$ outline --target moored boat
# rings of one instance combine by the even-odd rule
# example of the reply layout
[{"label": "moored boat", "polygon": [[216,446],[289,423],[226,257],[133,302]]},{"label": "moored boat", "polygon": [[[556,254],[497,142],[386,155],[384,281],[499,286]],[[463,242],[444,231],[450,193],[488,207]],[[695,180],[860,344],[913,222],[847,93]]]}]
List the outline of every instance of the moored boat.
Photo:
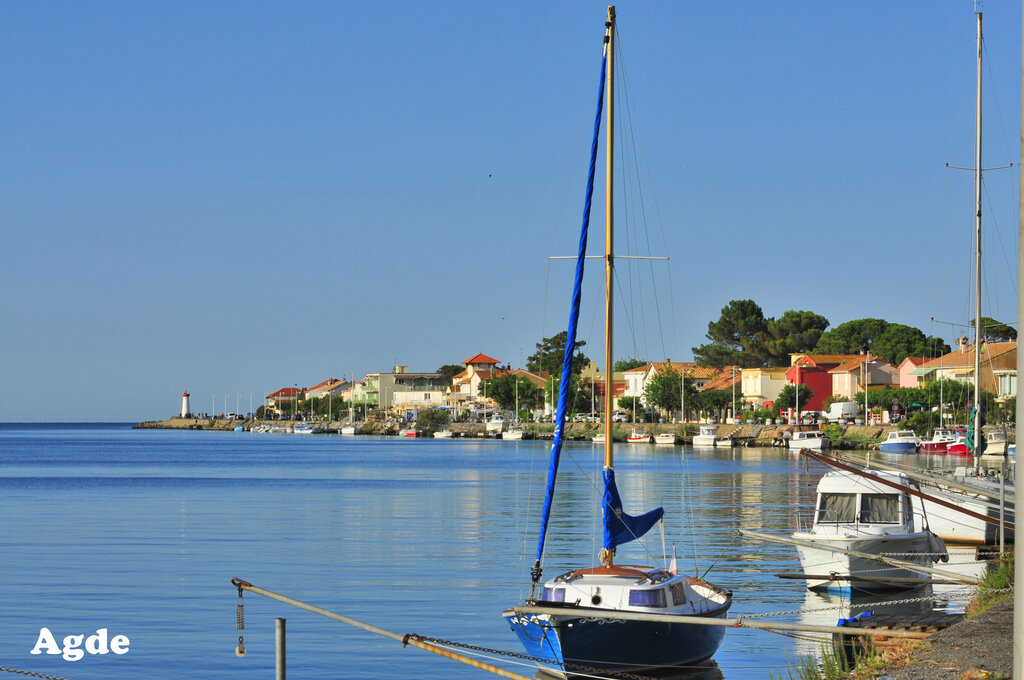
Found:
[{"label": "moored boat", "polygon": [[698,447],[713,447],[718,438],[717,431],[717,427],[713,425],[701,425],[700,428],[699,434],[693,437],[693,446]]},{"label": "moored boat", "polygon": [[911,453],[916,451],[920,442],[919,437],[911,430],[896,430],[889,433],[886,439],[879,444],[879,449],[881,452],[894,453]]},{"label": "moored boat", "polygon": [[952,429],[946,428],[937,428],[933,432],[932,439],[920,442],[920,449],[922,452],[937,453],[946,453],[949,444],[955,443],[956,439],[956,434]]},{"label": "moored boat", "polygon": [[821,451],[828,448],[830,443],[829,439],[819,430],[812,430],[810,431],[797,431],[793,432],[789,442],[789,449],[794,450],[809,449],[807,450]]},{"label": "moored boat", "polygon": [[679,443],[679,438],[677,434],[670,432],[668,433],[660,433],[655,436],[655,445],[675,445]]},{"label": "moored boat", "polygon": [[650,433],[633,429],[626,439],[630,443],[652,443],[652,437]]},{"label": "moored boat", "polygon": [[443,439],[444,438],[452,438],[453,432],[448,429],[436,430],[438,431],[433,432],[433,438]]}]

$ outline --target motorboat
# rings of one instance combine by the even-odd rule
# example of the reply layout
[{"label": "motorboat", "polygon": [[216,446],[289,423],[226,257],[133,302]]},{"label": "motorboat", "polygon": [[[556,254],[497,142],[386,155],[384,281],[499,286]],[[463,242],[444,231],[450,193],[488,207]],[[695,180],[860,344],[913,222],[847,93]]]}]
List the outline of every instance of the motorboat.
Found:
[{"label": "motorboat", "polygon": [[507,422],[502,415],[495,415],[486,421],[486,431],[489,433],[501,433],[504,429]]},{"label": "motorboat", "polygon": [[946,453],[948,445],[956,442],[956,434],[954,430],[947,428],[935,428],[931,439],[920,443],[919,447],[922,452],[937,453]]},{"label": "motorboat", "polygon": [[418,437],[418,431],[414,428],[408,427],[400,429],[399,433],[398,433],[400,437],[409,437],[413,438]]},{"label": "motorboat", "polygon": [[679,438],[677,434],[672,432],[660,433],[655,436],[655,445],[675,445],[679,443]]},{"label": "motorboat", "polygon": [[693,437],[693,446],[698,447],[713,447],[718,438],[717,427],[713,425],[701,425],[700,428],[699,434]]},{"label": "motorboat", "polygon": [[514,426],[508,430],[501,433],[501,438],[504,440],[514,440],[516,441],[525,439],[528,435],[526,429],[521,426]]},{"label": "motorboat", "polygon": [[626,441],[630,443],[651,443],[653,439],[650,433],[637,430],[632,430]]},{"label": "motorboat", "polygon": [[920,442],[920,438],[911,430],[896,430],[889,433],[886,439],[879,444],[879,451],[889,453],[911,453],[916,452]]},{"label": "motorboat", "polygon": [[342,426],[340,430],[340,434],[345,435],[356,435],[356,429],[354,424],[350,425],[346,425]]},{"label": "motorboat", "polygon": [[446,429],[441,429],[443,430],[438,430],[433,433],[433,438],[443,439],[452,438],[453,434],[452,430]]},{"label": "motorboat", "polygon": [[1007,440],[1006,431],[1001,428],[989,431],[986,435],[986,445],[984,455],[1002,456],[1006,453],[1007,447]]},{"label": "motorboat", "polygon": [[830,441],[821,430],[811,430],[807,431],[797,431],[793,432],[789,442],[789,450],[798,450],[807,449],[817,451],[821,451],[829,447]]},{"label": "motorboat", "polygon": [[606,436],[604,433],[600,433],[593,436],[591,440],[595,443],[602,444],[606,441]]},{"label": "motorboat", "polygon": [[[944,542],[926,527],[916,524],[910,492],[884,484],[880,480],[907,486],[907,476],[903,473],[872,471],[862,474],[846,471],[834,471],[825,474],[819,481],[813,525],[809,531],[797,531],[794,535],[808,589],[819,589],[874,591],[906,588],[920,585],[928,580],[928,574],[912,568],[885,563],[875,558],[888,557],[912,565],[929,566],[948,557]],[[857,552],[868,556],[855,556],[848,552]]]},{"label": "motorboat", "polygon": [[957,431],[955,441],[947,445],[946,453],[952,455],[971,455],[971,454],[966,441],[966,434],[962,431]]},{"label": "motorboat", "polygon": [[315,428],[311,425],[306,423],[296,423],[292,428],[292,432],[295,434],[313,434]]},{"label": "motorboat", "polygon": [[734,443],[734,438],[730,435],[725,435],[717,438],[714,443],[714,447],[732,447]]},{"label": "motorboat", "polygon": [[[932,481],[924,480],[920,488],[925,498],[914,497],[915,508],[928,519],[929,527],[936,535],[951,543],[978,545],[996,545],[999,541],[999,482],[997,477],[975,475],[972,467],[962,466],[956,468],[948,478],[935,477]],[[1010,483],[1003,489],[1004,497],[1003,519],[1008,524],[1013,524],[1015,516],[1015,501],[1014,485]],[[1004,532],[1004,539],[1009,542],[1014,540],[1014,530],[1007,528]],[[972,516],[962,511],[969,511]]]}]

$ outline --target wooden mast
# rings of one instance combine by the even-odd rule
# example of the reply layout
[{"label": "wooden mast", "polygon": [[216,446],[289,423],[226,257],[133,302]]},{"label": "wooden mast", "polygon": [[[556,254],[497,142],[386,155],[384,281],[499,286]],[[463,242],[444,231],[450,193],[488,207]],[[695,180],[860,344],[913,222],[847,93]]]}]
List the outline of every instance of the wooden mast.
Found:
[{"label": "wooden mast", "polygon": [[613,467],[613,454],[612,419],[614,396],[612,332],[613,322],[613,178],[614,130],[614,46],[615,24],[615,6],[608,6],[606,25],[605,47],[607,56],[606,85],[606,187],[605,230],[605,315],[605,458],[604,465],[608,468]]}]

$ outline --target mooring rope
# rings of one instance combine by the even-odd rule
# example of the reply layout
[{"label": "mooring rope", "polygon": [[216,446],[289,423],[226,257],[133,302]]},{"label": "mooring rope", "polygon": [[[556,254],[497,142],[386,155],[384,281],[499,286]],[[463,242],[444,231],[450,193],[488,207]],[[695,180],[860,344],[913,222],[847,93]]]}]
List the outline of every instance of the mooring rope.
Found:
[{"label": "mooring rope", "polygon": [[0,666],[0,671],[4,671],[38,678],[43,678],[49,680],[72,680],[69,678],[48,674],[40,673],[18,669],[8,667],[4,666]]}]

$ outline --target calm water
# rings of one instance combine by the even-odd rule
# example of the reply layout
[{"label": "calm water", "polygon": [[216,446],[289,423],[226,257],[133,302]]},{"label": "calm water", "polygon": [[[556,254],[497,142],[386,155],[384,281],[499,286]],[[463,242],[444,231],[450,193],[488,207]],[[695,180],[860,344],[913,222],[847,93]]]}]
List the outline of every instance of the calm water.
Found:
[{"label": "calm water", "polygon": [[[235,678],[274,677],[274,617],[288,618],[288,671],[295,678],[485,678],[487,674],[250,593],[245,596],[247,657],[236,658],[234,577],[388,629],[519,652],[518,643],[499,616],[502,609],[521,600],[535,550],[537,513],[547,466],[548,443],[131,430],[128,426],[0,426],[0,665],[75,678]],[[622,446],[615,463],[626,510],[634,514],[661,503],[666,509],[665,551],[675,545],[681,570],[708,572],[708,580],[734,591],[733,614],[790,612],[773,620],[834,624],[844,602],[807,592],[800,581],[779,580],[774,573],[798,570],[795,548],[736,538],[738,527],[785,535],[796,528],[798,511],[811,505],[819,470],[778,449],[693,449]],[[593,486],[600,478],[599,451],[590,444],[571,444],[564,455],[544,575],[590,563],[601,542]],[[763,678],[796,655],[816,649],[816,642],[770,633],[730,628],[712,669],[699,670],[692,678]],[[57,656],[29,655],[44,625],[58,638],[104,629],[130,637],[130,651],[68,662]],[[643,547],[620,546],[619,562],[661,563],[662,539],[655,528]],[[936,607],[962,608],[963,598],[946,591]]]}]

